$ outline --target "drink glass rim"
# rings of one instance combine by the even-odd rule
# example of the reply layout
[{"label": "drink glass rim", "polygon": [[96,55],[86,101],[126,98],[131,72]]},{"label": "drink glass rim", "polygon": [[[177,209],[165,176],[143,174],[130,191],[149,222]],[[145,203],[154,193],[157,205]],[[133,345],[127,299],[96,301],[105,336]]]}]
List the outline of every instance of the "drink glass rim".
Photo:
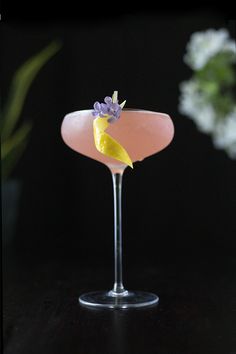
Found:
[{"label": "drink glass rim", "polygon": [[[136,112],[152,114],[156,114],[165,116],[169,116],[168,114],[161,112],[154,111],[150,110],[135,108],[123,108],[122,111],[127,112]],[[79,112],[90,113],[94,110],[92,109],[81,109],[83,110],[79,110],[68,113],[67,115],[79,113]]]}]

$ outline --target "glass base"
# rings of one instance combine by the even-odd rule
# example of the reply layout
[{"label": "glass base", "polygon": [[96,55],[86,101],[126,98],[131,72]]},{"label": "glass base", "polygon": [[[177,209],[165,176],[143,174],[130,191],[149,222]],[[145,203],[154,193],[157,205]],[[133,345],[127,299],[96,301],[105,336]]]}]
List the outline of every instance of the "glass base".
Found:
[{"label": "glass base", "polygon": [[84,306],[94,307],[99,308],[124,308],[122,309],[131,308],[138,308],[143,307],[152,306],[157,304],[159,300],[158,296],[154,294],[140,291],[125,291],[121,294],[117,294],[112,291],[107,292],[103,291],[98,291],[96,292],[92,292],[84,294],[79,297],[79,303]]}]

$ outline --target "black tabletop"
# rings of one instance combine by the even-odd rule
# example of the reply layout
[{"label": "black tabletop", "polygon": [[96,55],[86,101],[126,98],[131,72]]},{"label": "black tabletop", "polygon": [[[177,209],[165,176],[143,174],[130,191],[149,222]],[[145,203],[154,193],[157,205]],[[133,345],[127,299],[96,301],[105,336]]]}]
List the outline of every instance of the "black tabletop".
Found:
[{"label": "black tabletop", "polygon": [[235,328],[236,304],[235,259],[231,257],[222,259],[216,258],[190,259],[168,262],[159,262],[155,265],[129,267],[125,272],[125,286],[131,290],[140,290],[151,291],[158,294],[160,298],[159,304],[153,308],[113,310],[90,309],[82,307],[78,304],[78,296],[82,293],[93,290],[110,289],[112,285],[112,267],[95,265],[83,265],[75,260],[49,259],[39,262],[22,261],[10,257],[4,263],[4,354],[95,354],[132,354],[236,354],[236,335]]}]

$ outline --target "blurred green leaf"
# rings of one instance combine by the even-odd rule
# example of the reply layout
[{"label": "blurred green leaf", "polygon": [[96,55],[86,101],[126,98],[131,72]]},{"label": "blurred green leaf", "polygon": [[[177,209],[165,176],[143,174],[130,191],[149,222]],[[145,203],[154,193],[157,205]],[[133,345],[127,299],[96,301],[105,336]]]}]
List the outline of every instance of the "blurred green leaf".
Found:
[{"label": "blurred green leaf", "polygon": [[2,170],[2,176],[3,180],[7,178],[10,174],[15,165],[16,162],[18,161],[22,154],[27,144],[29,135],[30,132],[32,127],[32,123],[28,122],[26,122],[8,139],[4,142],[2,144],[1,148]]},{"label": "blurred green leaf", "polygon": [[228,53],[223,52],[216,55],[208,61],[208,63],[200,70],[196,71],[193,77],[198,83],[199,87],[199,91],[204,98],[207,103],[213,106],[218,115],[218,119],[222,119],[230,113],[233,109],[235,104],[234,102],[235,100],[233,96],[234,87],[236,80],[236,76],[234,68],[232,61],[233,60],[232,56]]},{"label": "blurred green leaf", "polygon": [[201,70],[195,72],[196,77],[202,82],[206,81],[210,81],[222,87],[229,87],[233,85],[235,81],[235,73],[232,61],[232,58],[230,54],[226,53],[219,53],[211,59],[208,62]]},{"label": "blurred green leaf", "polygon": [[2,141],[4,141],[10,136],[14,129],[17,123],[21,113],[26,96],[33,81],[36,76],[44,64],[59,50],[61,46],[59,42],[54,41],[45,48],[42,51],[26,61],[17,71],[14,76],[10,87],[10,91],[8,99],[1,119],[2,121],[1,123]]},{"label": "blurred green leaf", "polygon": [[29,133],[31,129],[32,125],[30,122],[25,122],[21,127],[17,129],[15,133],[8,139],[4,142],[2,144],[1,149],[1,153],[2,159],[6,158],[7,156],[13,149],[21,144],[23,140],[25,140]]},{"label": "blurred green leaf", "polygon": [[18,160],[21,156],[26,146],[32,126],[32,122],[26,122],[17,128],[17,124],[20,117],[27,94],[33,81],[44,64],[60,49],[61,45],[58,41],[53,41],[45,48],[37,54],[29,59],[18,69],[13,77],[10,87],[9,94],[4,110],[1,113],[1,136],[2,140],[1,149],[2,171],[2,176],[3,180],[9,176]]}]

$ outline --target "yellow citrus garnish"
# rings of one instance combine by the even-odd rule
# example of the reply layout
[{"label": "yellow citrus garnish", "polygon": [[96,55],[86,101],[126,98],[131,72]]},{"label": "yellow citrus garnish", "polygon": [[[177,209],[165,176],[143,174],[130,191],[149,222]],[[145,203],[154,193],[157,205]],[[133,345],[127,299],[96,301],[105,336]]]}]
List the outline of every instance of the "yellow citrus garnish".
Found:
[{"label": "yellow citrus garnish", "polygon": [[108,121],[108,118],[103,118],[97,117],[93,122],[94,135],[95,145],[98,151],[105,155],[109,157],[111,157],[124,163],[133,168],[133,165],[131,160],[126,150],[114,139],[108,134],[105,131],[109,125]]},{"label": "yellow citrus garnish", "polygon": [[95,102],[94,107],[93,115],[98,117],[93,121],[94,138],[95,144],[98,151],[106,156],[111,157],[128,165],[133,168],[132,160],[130,158],[126,150],[114,139],[108,134],[105,131],[108,127],[110,123],[114,123],[120,116],[121,111],[127,101],[122,102],[119,106],[118,101],[118,92],[114,90],[112,97],[106,96],[103,103]]}]

